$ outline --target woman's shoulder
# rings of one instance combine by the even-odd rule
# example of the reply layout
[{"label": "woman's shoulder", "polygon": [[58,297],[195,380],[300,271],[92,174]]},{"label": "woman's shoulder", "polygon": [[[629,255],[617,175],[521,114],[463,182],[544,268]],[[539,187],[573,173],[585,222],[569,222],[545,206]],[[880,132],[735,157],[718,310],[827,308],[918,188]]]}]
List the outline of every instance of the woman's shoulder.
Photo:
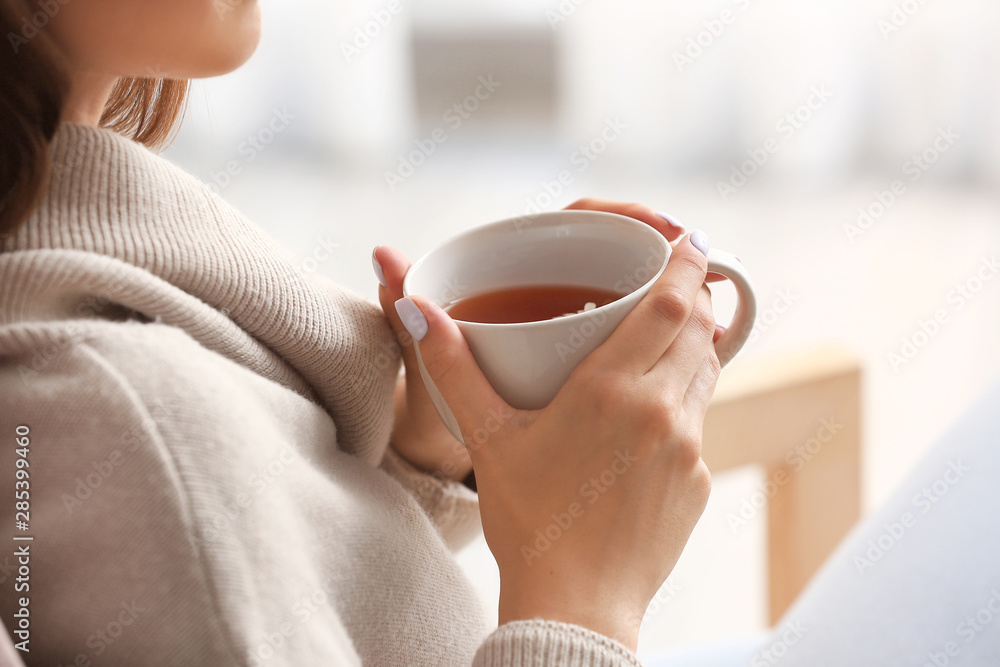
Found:
[{"label": "woman's shoulder", "polygon": [[[80,318],[46,322],[34,321],[0,325],[0,396],[6,406],[18,406],[24,415],[46,415],[45,419],[119,415],[124,412],[145,413],[186,410],[214,423],[231,421],[227,428],[238,430],[246,413],[274,413],[292,408],[282,402],[308,405],[320,410],[311,400],[292,389],[266,379],[240,363],[202,345],[185,330],[156,320]],[[72,432],[73,423],[63,425]]]}]

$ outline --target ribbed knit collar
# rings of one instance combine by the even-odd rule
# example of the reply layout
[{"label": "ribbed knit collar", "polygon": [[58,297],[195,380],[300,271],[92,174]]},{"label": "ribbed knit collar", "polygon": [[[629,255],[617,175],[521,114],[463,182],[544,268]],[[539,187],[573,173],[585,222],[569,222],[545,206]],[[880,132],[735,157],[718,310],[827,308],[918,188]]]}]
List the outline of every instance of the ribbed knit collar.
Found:
[{"label": "ribbed knit collar", "polygon": [[[382,458],[391,426],[392,390],[398,370],[392,332],[377,306],[321,278],[305,277],[292,257],[203,184],[139,144],[108,130],[64,123],[51,144],[53,165],[44,199],[18,232],[5,241],[0,260],[7,267],[7,283],[2,283],[4,303],[29,303],[32,298],[59,299],[82,288],[121,296],[122,304],[154,320],[184,328],[199,342],[315,400],[331,414],[337,426],[339,447],[375,463]],[[122,268],[106,279],[116,281],[116,290],[97,285],[114,265]],[[0,325],[11,323],[12,312],[0,306]],[[14,266],[30,262],[30,274],[14,272]],[[255,343],[268,349],[262,353],[247,353]],[[50,282],[47,292],[39,285]]]}]

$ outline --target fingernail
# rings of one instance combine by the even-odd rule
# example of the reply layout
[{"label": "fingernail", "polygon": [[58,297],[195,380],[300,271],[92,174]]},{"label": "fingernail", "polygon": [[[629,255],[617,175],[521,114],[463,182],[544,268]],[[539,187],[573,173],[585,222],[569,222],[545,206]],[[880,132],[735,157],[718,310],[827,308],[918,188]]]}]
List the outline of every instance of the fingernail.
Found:
[{"label": "fingernail", "polygon": [[395,302],[395,308],[404,326],[413,339],[419,342],[424,338],[428,330],[428,324],[426,319],[422,312],[413,300],[408,297],[404,297]]},{"label": "fingernail", "polygon": [[684,231],[684,227],[672,216],[666,213],[662,212],[657,212],[657,215],[663,219],[667,224],[676,229],[682,232]]},{"label": "fingernail", "polygon": [[707,255],[709,250],[709,241],[705,233],[699,229],[691,233],[690,238],[691,243],[700,251],[705,255]]},{"label": "fingernail", "polygon": [[381,286],[386,286],[387,284],[382,267],[376,257],[375,253],[380,246],[376,246],[372,252],[372,262],[374,271],[377,278]]}]

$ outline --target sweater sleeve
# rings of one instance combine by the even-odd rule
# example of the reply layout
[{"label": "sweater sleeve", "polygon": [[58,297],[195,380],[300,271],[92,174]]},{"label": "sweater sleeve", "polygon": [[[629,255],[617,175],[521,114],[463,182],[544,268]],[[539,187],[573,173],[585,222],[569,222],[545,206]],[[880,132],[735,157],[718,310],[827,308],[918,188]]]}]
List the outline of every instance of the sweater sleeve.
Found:
[{"label": "sweater sleeve", "polygon": [[512,622],[502,625],[487,638],[475,656],[473,667],[642,667],[641,662],[628,648],[613,639],[576,625],[538,619]]},{"label": "sweater sleeve", "polygon": [[[31,642],[25,657],[31,664],[78,664],[127,665],[140,655],[147,664],[165,664],[167,656],[190,665],[233,664],[238,654],[227,625],[221,620],[204,564],[192,548],[190,508],[159,428],[183,417],[178,402],[169,396],[149,406],[139,399],[121,373],[80,336],[61,344],[41,345],[18,356],[0,358],[0,428],[5,439],[17,431],[27,434],[24,452],[30,477],[21,482],[30,492],[30,532],[16,533],[12,513],[0,518],[0,536],[29,535],[33,540],[24,542],[31,575],[24,594],[30,596]],[[14,487],[14,447],[0,448],[0,469],[4,488]],[[5,619],[13,618],[13,586],[0,592],[0,608]]]},{"label": "sweater sleeve", "polygon": [[[182,665],[360,665],[359,636],[350,614],[332,601],[346,593],[331,564],[351,567],[331,546],[337,541],[316,542],[318,522],[308,523],[309,511],[321,511],[314,502],[296,503],[298,496],[335,495],[338,503],[323,511],[328,521],[359,516],[368,505],[354,503],[345,491],[370,467],[345,453],[331,452],[337,463],[357,471],[331,484],[311,457],[332,438],[335,428],[320,408],[205,349],[178,330],[160,325],[105,324],[80,327],[80,333],[57,344],[14,343],[0,360],[0,433],[30,433],[30,566],[31,644],[28,664]],[[14,447],[0,448],[0,486],[13,485]],[[13,587],[0,589],[2,618],[14,617]],[[0,517],[0,536],[16,535],[13,513]],[[371,591],[375,580],[359,575]],[[336,528],[349,531],[346,519]]]},{"label": "sweater sleeve", "polygon": [[380,467],[403,485],[416,499],[438,529],[446,544],[453,550],[457,550],[472,540],[481,530],[478,499],[478,495],[465,485],[446,478],[425,473],[417,469],[396,452],[390,444]]},{"label": "sweater sleeve", "polygon": [[[577,625],[545,620],[530,620],[507,623],[495,630],[482,644],[474,660],[474,667],[642,667],[636,656],[625,646],[610,638]],[[477,495],[463,484],[427,474],[415,468],[390,447],[381,466],[406,487],[412,493],[440,530],[445,541],[453,550],[467,543],[481,530]]]}]

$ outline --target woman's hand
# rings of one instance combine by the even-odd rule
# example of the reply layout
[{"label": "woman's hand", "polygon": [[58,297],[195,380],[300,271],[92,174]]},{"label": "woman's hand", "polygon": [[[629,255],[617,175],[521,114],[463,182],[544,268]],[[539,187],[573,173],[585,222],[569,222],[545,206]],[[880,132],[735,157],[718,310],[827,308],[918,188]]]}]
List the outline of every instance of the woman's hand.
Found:
[{"label": "woman's hand", "polygon": [[[712,342],[715,326],[706,280],[708,240],[699,231],[677,242],[663,275],[605,343],[581,362],[549,407],[535,411],[512,410],[494,391],[481,372],[454,321],[434,303],[419,296],[400,300],[395,308],[419,342],[424,363],[458,420],[475,466],[484,532],[501,574],[500,623],[535,617],[575,623],[612,637],[635,650],[640,621],[648,603],[672,569],[706,503],[710,488],[710,474],[700,457],[702,424],[720,369]],[[474,440],[472,434],[492,433],[485,442]]]},{"label": "woman's hand", "polygon": [[[413,465],[426,472],[440,474],[454,480],[463,480],[472,469],[472,463],[464,447],[452,437],[437,414],[420,376],[410,335],[402,325],[393,303],[402,297],[402,281],[411,264],[402,252],[387,246],[379,246],[373,252],[373,264],[380,283],[379,298],[384,312],[401,344],[405,374],[397,386],[395,400],[395,420],[391,441],[395,449]],[[570,204],[567,209],[603,211],[631,217],[646,223],[658,230],[671,242],[675,242],[684,232],[684,228],[670,216],[640,204],[585,198]],[[708,274],[708,282],[724,279],[716,274]],[[718,325],[714,336],[716,341],[725,329]]]},{"label": "woman's hand", "polygon": [[379,246],[373,252],[373,265],[380,283],[379,294],[380,304],[396,335],[402,350],[405,374],[397,385],[395,397],[395,420],[390,441],[397,452],[414,466],[426,472],[443,475],[457,481],[464,479],[472,469],[472,463],[466,448],[451,435],[436,412],[419,372],[412,338],[400,321],[394,303],[403,297],[401,284],[411,264],[402,252],[387,246]]}]

